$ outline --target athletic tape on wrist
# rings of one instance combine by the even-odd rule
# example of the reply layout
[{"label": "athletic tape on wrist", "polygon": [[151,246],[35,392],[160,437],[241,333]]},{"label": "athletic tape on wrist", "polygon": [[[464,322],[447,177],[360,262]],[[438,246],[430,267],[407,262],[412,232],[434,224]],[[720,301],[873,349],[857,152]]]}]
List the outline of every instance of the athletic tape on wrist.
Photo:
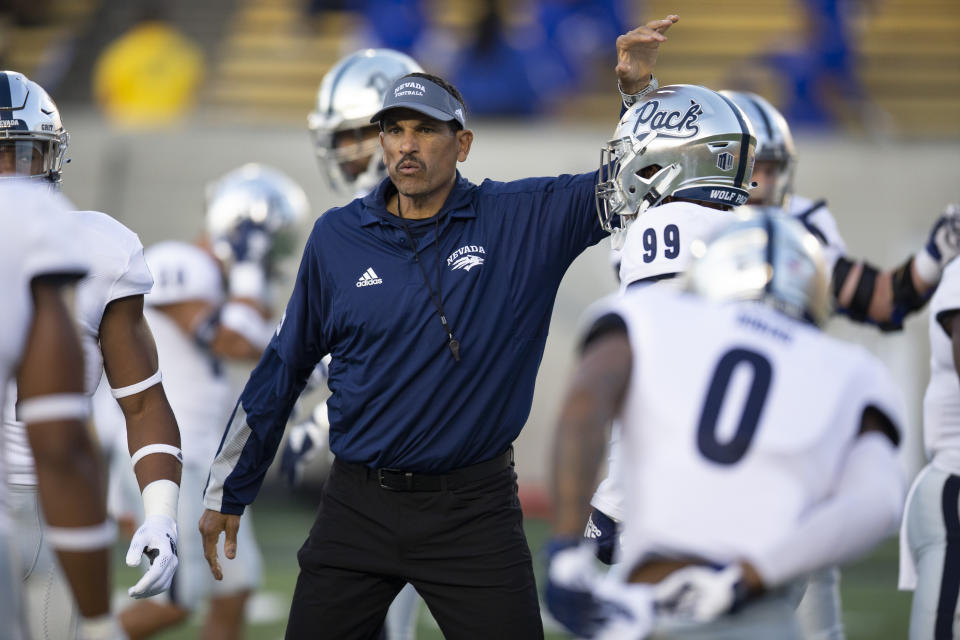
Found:
[{"label": "athletic tape on wrist", "polygon": [[44,536],[51,547],[64,551],[91,551],[111,547],[116,537],[116,524],[109,519],[97,525],[76,527],[45,526]]},{"label": "athletic tape on wrist", "polygon": [[942,271],[939,261],[932,257],[926,249],[918,252],[913,259],[914,266],[918,274],[923,281],[930,285],[934,285],[938,283],[941,277]]},{"label": "athletic tape on wrist", "polygon": [[50,394],[33,397],[22,400],[17,404],[16,412],[19,420],[26,423],[66,420],[86,420],[90,414],[90,398],[83,393],[64,393],[62,394]]},{"label": "athletic tape on wrist", "polygon": [[179,462],[183,462],[182,450],[175,446],[162,443],[155,443],[146,445],[137,450],[131,457],[131,463],[134,467],[139,460],[148,455],[156,453],[164,453],[174,456]]},{"label": "athletic tape on wrist", "polygon": [[114,398],[119,399],[139,393],[161,382],[162,378],[159,368],[153,375],[137,383],[117,389],[111,388],[111,393]]},{"label": "athletic tape on wrist", "polygon": [[161,479],[150,483],[142,490],[142,495],[145,518],[155,515],[165,515],[176,522],[179,491],[179,486],[171,480]]}]

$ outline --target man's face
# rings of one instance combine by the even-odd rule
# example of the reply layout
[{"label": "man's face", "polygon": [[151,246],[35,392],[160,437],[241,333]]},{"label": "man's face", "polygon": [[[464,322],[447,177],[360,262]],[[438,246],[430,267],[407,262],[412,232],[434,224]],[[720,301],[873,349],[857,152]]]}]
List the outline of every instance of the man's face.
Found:
[{"label": "man's face", "polygon": [[781,168],[780,163],[769,161],[756,161],[754,167],[751,180],[757,183],[757,186],[749,191],[749,197],[748,204],[757,205],[770,205],[773,197],[777,179]]},{"label": "man's face", "polygon": [[379,129],[377,125],[369,126],[336,132],[333,137],[333,144],[337,161],[346,178],[352,182],[368,168],[372,156],[379,142]]},{"label": "man's face", "polygon": [[44,172],[44,164],[43,143],[38,141],[16,140],[1,140],[0,145],[0,174],[5,176],[16,175],[26,176],[31,175],[38,175]]},{"label": "man's face", "polygon": [[401,194],[411,197],[426,196],[454,181],[457,161],[465,160],[472,141],[472,132],[465,130],[454,131],[449,124],[408,109],[397,109],[386,113],[380,138],[384,153],[384,160],[391,180]]}]

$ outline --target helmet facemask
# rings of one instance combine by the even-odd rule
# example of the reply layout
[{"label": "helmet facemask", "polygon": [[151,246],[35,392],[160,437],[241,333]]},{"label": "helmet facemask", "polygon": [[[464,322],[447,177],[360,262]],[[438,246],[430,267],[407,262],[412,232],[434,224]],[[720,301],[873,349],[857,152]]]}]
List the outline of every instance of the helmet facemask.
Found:
[{"label": "helmet facemask", "polygon": [[[378,128],[367,123],[343,123],[340,118],[334,116],[329,118],[311,117],[309,123],[314,143],[314,148],[321,171],[332,189],[340,194],[355,196],[372,190],[386,175]],[[370,136],[370,132],[376,132],[375,136]]]}]

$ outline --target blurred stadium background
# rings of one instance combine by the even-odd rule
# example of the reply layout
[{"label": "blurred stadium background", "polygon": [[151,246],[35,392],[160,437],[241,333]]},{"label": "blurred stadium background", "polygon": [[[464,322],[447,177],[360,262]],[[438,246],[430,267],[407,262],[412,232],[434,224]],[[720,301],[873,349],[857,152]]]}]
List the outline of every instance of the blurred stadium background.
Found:
[{"label": "blurred stadium background", "polygon": [[[389,46],[411,52],[427,69],[452,79],[463,91],[478,140],[462,174],[475,181],[593,170],[600,147],[614,129],[619,109],[613,74],[615,35],[651,18],[677,12],[681,17],[663,48],[657,72],[662,84],[684,82],[757,91],[783,110],[794,127],[799,146],[798,193],[827,198],[852,254],[891,267],[921,246],[930,224],[946,202],[960,200],[960,4],[954,0],[650,0],[407,0],[222,0],[147,2],[128,0],[5,0],[0,3],[0,58],[4,68],[20,70],[50,90],[72,135],[63,189],[79,207],[109,212],[139,233],[145,245],[171,238],[190,240],[201,231],[204,184],[245,161],[261,161],[285,171],[305,187],[316,216],[339,202],[319,176],[305,124],[321,77],[339,57],[363,46]],[[586,305],[615,286],[604,243],[586,253],[570,270],[559,293],[530,420],[518,442],[518,469],[532,547],[536,550],[545,536],[549,508],[546,472],[552,422],[571,364],[578,319]],[[255,508],[257,528],[267,561],[265,588],[252,614],[248,638],[279,638],[296,575],[295,552],[310,527],[321,468],[307,487],[292,495],[272,476]],[[851,639],[905,638],[909,598],[896,592],[896,548],[894,540],[844,574],[845,613]],[[828,330],[864,343],[888,363],[908,400],[910,423],[902,460],[911,477],[921,465],[920,404],[929,369],[925,313],[908,321],[905,332],[888,336],[835,319]],[[441,637],[425,613],[421,615],[421,638]],[[196,637],[196,626],[162,637]],[[118,585],[131,583],[127,568],[118,569]],[[276,305],[283,306],[287,290],[280,290]]]}]

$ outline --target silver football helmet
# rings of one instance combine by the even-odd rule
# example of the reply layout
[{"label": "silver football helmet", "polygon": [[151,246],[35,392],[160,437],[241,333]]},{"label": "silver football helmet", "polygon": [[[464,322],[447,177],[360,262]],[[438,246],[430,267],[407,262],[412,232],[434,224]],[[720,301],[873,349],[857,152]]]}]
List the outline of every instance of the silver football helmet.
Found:
[{"label": "silver football helmet", "polygon": [[707,243],[696,241],[690,245],[694,259],[687,273],[687,288],[712,300],[756,300],[761,301],[793,317],[821,325],[831,313],[831,298],[826,264],[819,241],[796,220],[779,212],[771,213],[770,209],[747,206],[737,211],[739,219],[726,227]]},{"label": "silver football helmet", "polygon": [[621,215],[624,228],[637,215],[659,204],[668,196],[732,206],[743,205],[748,199],[747,185],[752,172],[756,140],[752,128],[742,113],[730,100],[707,88],[693,85],[669,85],[652,92],[633,105],[622,117],[613,138],[601,151],[600,175],[596,189],[596,202],[601,224],[608,232],[613,229],[614,216]]},{"label": "silver football helmet", "polygon": [[381,108],[385,92],[396,79],[404,75],[424,71],[410,56],[390,49],[365,49],[346,57],[333,66],[325,75],[318,90],[316,108],[308,116],[308,126],[314,140],[315,151],[322,171],[333,189],[343,195],[354,196],[368,192],[387,176],[382,157],[377,125],[370,125],[370,118]]},{"label": "silver football helmet", "polygon": [[13,71],[1,71],[0,76],[0,173],[5,177],[14,177],[44,180],[58,186],[61,181],[61,170],[69,140],[69,135],[64,128],[56,105],[44,89],[21,73]]},{"label": "silver football helmet", "polygon": [[757,139],[756,162],[769,162],[777,166],[777,176],[769,197],[756,204],[784,207],[787,196],[793,191],[793,181],[796,163],[796,151],[793,138],[788,124],[782,114],[764,98],[754,93],[733,91],[720,91],[742,110],[753,126]]},{"label": "silver football helmet", "polygon": [[243,260],[264,261],[268,264],[291,253],[295,247],[295,224],[309,215],[309,204],[305,193],[297,183],[279,170],[258,163],[248,163],[228,173],[206,187],[206,229],[215,255],[226,264]]}]

